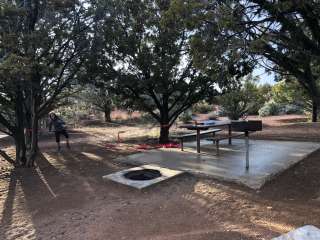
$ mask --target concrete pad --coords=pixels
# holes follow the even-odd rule
[[[307,225],[292,231],[279,237],[274,238],[271,240],[319,240],[320,238],[320,229],[319,229],[316,227],[311,225]]]
[[[103,177],[104,180],[110,180],[132,187],[139,189],[142,189],[150,186],[164,181],[170,179],[183,173],[183,171],[169,169],[153,165],[143,165],[143,166],[131,168],[111,174],[104,176]],[[161,176],[157,178],[150,180],[134,180],[128,179],[124,177],[125,174],[131,171],[139,170],[143,170],[144,169],[149,169],[158,170],[161,174]]]
[[[212,143],[205,141],[201,141],[201,154],[196,153],[195,148],[196,143],[192,142],[185,145],[187,148],[183,152],[179,149],[162,149],[143,152],[124,157],[117,159],[127,163],[139,165],[146,164],[151,164],[167,168],[190,172],[190,173],[238,183],[245,185],[253,189],[259,189],[269,180],[274,176],[289,168],[291,166],[300,161],[313,152],[320,148],[320,143],[279,141],[255,140],[250,140],[249,157],[250,155],[250,167],[248,171],[245,168],[245,144],[243,139],[234,139],[232,145],[228,145],[227,141],[221,141],[220,154],[218,157],[215,153],[215,148]]]

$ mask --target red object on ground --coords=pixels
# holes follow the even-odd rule
[[[142,150],[149,150],[161,148],[180,148],[180,144],[176,143],[169,143],[165,144],[139,144],[137,147],[137,149]]]
[[[142,150],[149,150],[158,148],[160,147],[156,145],[146,144],[139,144],[137,147],[137,149]]]
[[[172,143],[163,144],[159,144],[160,147],[163,148],[180,148],[180,144],[172,142]]]
[[[110,148],[115,149],[117,146],[114,144],[105,144],[106,149],[107,148]]]

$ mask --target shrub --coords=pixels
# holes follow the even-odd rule
[[[213,111],[213,106],[205,102],[200,102],[196,104],[193,107],[192,111],[195,113],[205,114],[210,112]]]
[[[153,117],[154,116],[150,116],[152,115],[146,112],[142,112],[140,119],[141,122],[146,123],[154,123],[155,121]]]
[[[285,106],[283,110],[286,114],[303,114],[304,112],[303,107],[297,105],[289,104]]]
[[[190,111],[186,111],[184,112],[180,115],[179,120],[183,122],[184,123],[186,123],[192,121],[192,115]]]
[[[281,112],[281,105],[278,104],[273,101],[268,101],[259,111],[259,116],[263,116],[261,117],[268,116],[272,116],[279,115]]]
[[[257,79],[252,76],[253,75],[249,75],[242,80],[240,85],[233,86],[227,91],[222,95],[218,99],[222,110],[224,115],[228,116],[229,119],[236,120],[245,117],[250,114],[254,114],[254,115],[258,114],[258,110],[263,107],[265,103],[270,99],[270,95],[271,87],[268,85],[263,85],[261,86],[256,83]]]

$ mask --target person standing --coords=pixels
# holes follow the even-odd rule
[[[49,116],[50,117],[49,132],[51,132],[53,126],[54,129],[56,141],[58,147],[58,151],[62,150],[61,149],[60,142],[60,137],[61,135],[65,136],[66,140],[66,144],[68,149],[70,149],[69,139],[69,135],[67,131],[65,122],[59,117],[54,113],[50,113]]]

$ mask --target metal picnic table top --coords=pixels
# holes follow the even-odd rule
[[[196,124],[184,124],[179,126],[179,128],[185,128],[189,130],[198,130],[196,129],[204,130],[215,127],[227,126],[231,126],[231,121],[215,121],[212,120],[208,121],[199,122]]]

